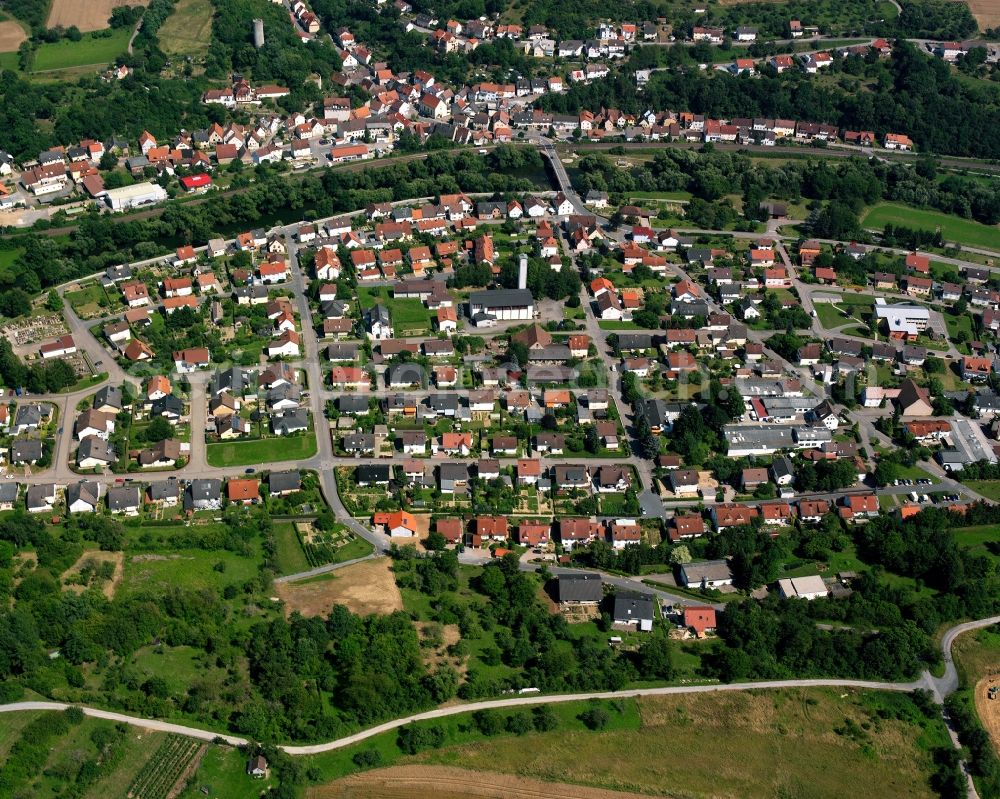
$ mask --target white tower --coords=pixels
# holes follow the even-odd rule
[[[523,253],[520,255],[519,264],[518,289],[527,289],[528,267],[528,255]]]
[[[257,18],[253,20],[254,46],[259,49],[263,47],[265,42],[264,33],[264,23],[262,19]]]

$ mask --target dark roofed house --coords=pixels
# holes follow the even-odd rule
[[[355,472],[356,481],[359,486],[380,485],[387,485],[390,478],[390,468],[388,464],[370,464],[358,466]]]
[[[603,597],[603,583],[600,575],[593,573],[566,573],[558,575],[558,600],[560,604],[581,605],[594,605],[599,604]]]
[[[626,625],[644,631],[652,630],[654,615],[654,609],[653,600],[647,595],[628,592],[616,593],[612,617],[615,625]]]
[[[289,470],[270,472],[267,479],[269,494],[273,496],[277,495],[282,496],[299,491],[301,487],[301,475],[299,470]]]

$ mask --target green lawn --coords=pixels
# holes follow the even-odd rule
[[[388,287],[381,287],[358,287],[358,295],[360,304],[363,309],[371,308],[377,303],[382,303],[388,309],[393,325],[395,337],[402,337],[420,335],[431,331],[431,317],[430,312],[419,299],[407,298],[396,299],[392,297]]]
[[[629,199],[642,199],[672,201],[686,201],[691,199],[693,193],[686,191],[667,191],[663,192],[651,191],[633,191],[628,194]]]
[[[968,313],[957,315],[950,313],[943,314],[948,333],[950,339],[956,339],[959,333],[964,331],[970,340],[974,338],[972,315]]]
[[[41,45],[35,54],[32,72],[41,72],[87,66],[107,65],[125,51],[131,34],[131,30],[114,30],[110,36],[98,37],[86,34],[80,42],[73,42],[67,39]]]
[[[1000,480],[972,480],[968,481],[961,481],[973,491],[989,499],[996,501],[1000,501]]]
[[[1000,227],[984,225],[974,221],[934,211],[914,208],[905,205],[893,203],[879,203],[871,208],[861,220],[866,227],[880,230],[887,224],[891,224],[932,231],[940,229],[945,239],[969,246],[986,248],[1000,251]]]
[[[276,560],[280,574],[294,574],[309,569],[309,564],[301,545],[293,523],[289,522],[278,522],[273,525],[273,529],[276,546]]]
[[[213,443],[206,445],[206,457],[209,465],[218,467],[266,464],[281,461],[308,459],[315,455],[317,450],[317,443],[314,433],[300,435],[251,440]]]

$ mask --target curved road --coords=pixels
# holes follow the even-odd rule
[[[315,754],[336,750],[413,722],[447,717],[471,711],[599,699],[611,699],[695,693],[807,687],[837,687],[906,692],[922,688],[931,690],[939,702],[958,687],[958,680],[950,651],[954,639],[962,633],[1000,623],[1000,615],[956,625],[946,632],[941,644],[946,663],[946,674],[936,679],[926,672],[918,680],[907,682],[891,682],[827,679],[782,680],[721,684],[689,685],[633,689],[620,691],[554,695],[537,694],[443,707],[390,721],[354,734],[323,743],[304,745],[284,745],[280,747],[288,754],[296,756]],[[88,716],[127,724],[144,729],[174,733],[206,741],[221,740],[235,746],[246,744],[248,739],[164,721],[149,719],[83,706],[82,711]],[[0,705],[0,713],[29,711],[64,710],[73,705],[59,702],[27,701]]]

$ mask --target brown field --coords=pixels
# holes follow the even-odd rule
[[[334,604],[343,604],[356,614],[387,614],[403,609],[402,598],[391,570],[391,559],[379,558],[342,568],[328,574],[292,583],[283,583],[275,586],[276,595],[285,602],[287,612],[297,611],[306,616],[326,615]]]
[[[0,52],[13,52],[17,51],[20,44],[28,38],[24,29],[16,22],[12,20],[0,21]]]
[[[968,4],[971,12],[975,18],[981,30],[997,27],[1000,23],[1000,4],[995,0],[968,0]]]
[[[988,689],[992,686],[1000,686],[1000,673],[982,680],[975,687],[975,703],[976,711],[984,727],[990,736],[996,750],[1000,753],[1000,691],[993,700],[988,698]]]
[[[502,774],[447,767],[421,766],[399,766],[355,775],[329,785],[313,788],[307,791],[307,799],[415,799],[463,799],[468,796],[483,799],[638,799],[638,794],[548,782]]]
[[[61,579],[65,582],[69,577],[77,575],[85,564],[89,561],[98,563],[109,562],[114,562],[114,573],[112,579],[102,584],[102,592],[107,599],[112,599],[116,590],[122,584],[123,574],[124,552],[85,551],[73,565],[62,574]],[[84,586],[76,584],[64,586],[64,590],[80,593],[86,590]]]
[[[67,28],[74,25],[83,32],[99,30],[106,28],[113,8],[119,6],[127,6],[146,5],[149,0],[53,0],[47,22],[49,29],[60,26]]]

